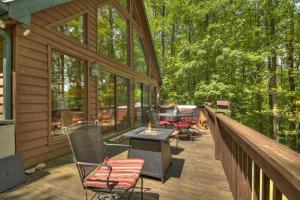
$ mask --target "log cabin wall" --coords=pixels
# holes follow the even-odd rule
[[[62,138],[58,140],[52,140],[50,136],[50,123],[51,109],[50,105],[51,99],[49,79],[51,59],[50,55],[52,50],[57,50],[61,52],[84,60],[87,64],[87,95],[88,101],[86,119],[93,120],[97,115],[97,101],[96,97],[97,85],[97,78],[90,76],[90,68],[93,63],[97,63],[102,68],[106,70],[129,79],[132,84],[134,80],[138,80],[149,85],[159,87],[159,81],[156,80],[159,75],[158,69],[153,68],[153,62],[149,62],[155,74],[156,79],[143,75],[135,73],[133,68],[120,64],[108,57],[97,53],[96,41],[97,7],[104,1],[96,0],[77,0],[51,8],[32,14],[32,22],[30,26],[31,33],[27,36],[23,36],[24,25],[16,25],[14,33],[14,66],[16,73],[15,83],[16,85],[15,103],[14,107],[15,111],[16,129],[16,150],[23,158],[25,167],[29,167],[44,161],[69,152],[69,147],[66,138]],[[54,24],[60,21],[85,12],[87,15],[87,40],[86,45],[73,40],[56,31],[49,29],[49,25]],[[127,14],[129,18],[129,28],[138,23],[132,21],[132,14]],[[135,104],[131,103],[131,116],[133,120],[134,105]],[[140,0],[132,0],[132,4],[141,4]],[[144,33],[148,31],[143,25],[140,31]],[[133,93],[131,90],[130,95],[130,99],[133,103]],[[153,53],[149,53],[149,59],[153,59]],[[113,0],[111,2],[118,5],[117,1]],[[147,50],[152,49],[152,46],[147,46]],[[133,90],[133,84],[129,87]],[[131,127],[135,124],[131,122]]]

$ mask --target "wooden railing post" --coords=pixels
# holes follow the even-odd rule
[[[216,114],[215,116],[215,120],[214,118],[215,122],[214,127],[215,143],[215,159],[218,160],[222,160],[222,153],[221,155],[222,144],[221,140],[222,140],[220,132],[220,129],[217,118],[216,119]]]

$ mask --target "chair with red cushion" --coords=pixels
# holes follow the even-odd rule
[[[129,199],[139,179],[144,164],[144,160],[131,158],[132,159],[116,160],[106,158],[105,145],[122,146],[129,146],[127,145],[105,144],[102,139],[98,123],[84,122],[79,122],[81,123],[74,124],[68,127],[64,127],[63,129],[68,138],[76,166],[77,166],[82,184],[85,190],[90,190],[96,193],[98,199],[104,199],[108,198],[115,199],[120,197],[124,194],[131,190],[129,197]],[[143,199],[143,181],[141,178],[141,199]]]
[[[185,131],[187,131],[187,135],[190,135],[191,139],[192,142],[193,140],[193,138],[191,132],[189,130],[192,126],[192,124],[187,121],[186,118],[182,118],[176,122],[173,123],[173,127],[180,132],[184,130]]]

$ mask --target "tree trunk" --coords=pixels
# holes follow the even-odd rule
[[[255,81],[256,86],[257,84],[257,89],[255,94],[256,108],[256,130],[260,132],[262,131],[262,115],[261,117],[262,109],[262,103],[263,99],[260,90],[260,85],[262,84],[261,73],[263,67],[263,63],[260,61],[259,60],[256,64]],[[260,2],[258,1],[256,5],[255,22],[257,28],[260,28],[260,15],[261,17],[260,10]],[[257,51],[259,50],[261,43],[261,37],[259,33],[260,32],[256,32],[255,49]]]
[[[164,72],[166,61],[166,57],[165,42],[165,21],[164,23],[166,14],[166,8],[164,3],[162,3],[161,13],[162,19],[163,17],[163,21],[162,25],[163,24],[161,36],[161,40],[162,54],[162,72]]]
[[[275,45],[276,39],[276,23],[274,17],[274,13],[273,4],[272,0],[269,0],[268,3],[267,13],[268,17],[267,30],[267,34],[270,51],[270,55],[268,58],[268,67],[269,77],[268,81],[269,97],[269,108],[272,114],[271,113],[270,120],[270,124],[272,128],[272,135],[275,140],[278,140],[279,128],[279,115],[277,105],[277,78],[276,74],[277,66],[277,62],[276,43]]]
[[[288,63],[288,75],[290,91],[290,109],[292,117],[292,119],[290,119],[290,127],[289,142],[292,149],[296,150],[297,143],[296,132],[296,122],[297,124],[296,115],[296,97],[295,99],[296,88],[294,74],[295,76],[294,57],[294,3],[291,3],[289,7],[289,29],[287,45]]]
[[[176,20],[175,22],[176,18],[174,14],[173,19],[172,26],[171,41],[171,56],[174,56],[175,54],[175,36],[176,26],[175,27]]]
[[[113,27],[114,23],[113,18],[112,7],[110,7],[109,10],[109,15],[110,31],[111,31],[110,34],[110,43],[109,56],[114,57],[114,42],[113,31]]]

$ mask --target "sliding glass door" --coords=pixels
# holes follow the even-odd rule
[[[115,74],[102,70],[98,70],[98,93],[97,97],[98,107],[98,118],[102,133],[109,133],[121,131],[130,127],[130,122],[129,101],[129,90],[130,84],[128,79],[121,77],[115,75]]]
[[[115,75],[111,73],[104,71],[101,70],[99,74],[98,81],[98,100],[97,98],[98,104],[98,118],[102,133],[106,133],[115,131],[115,79]]]

